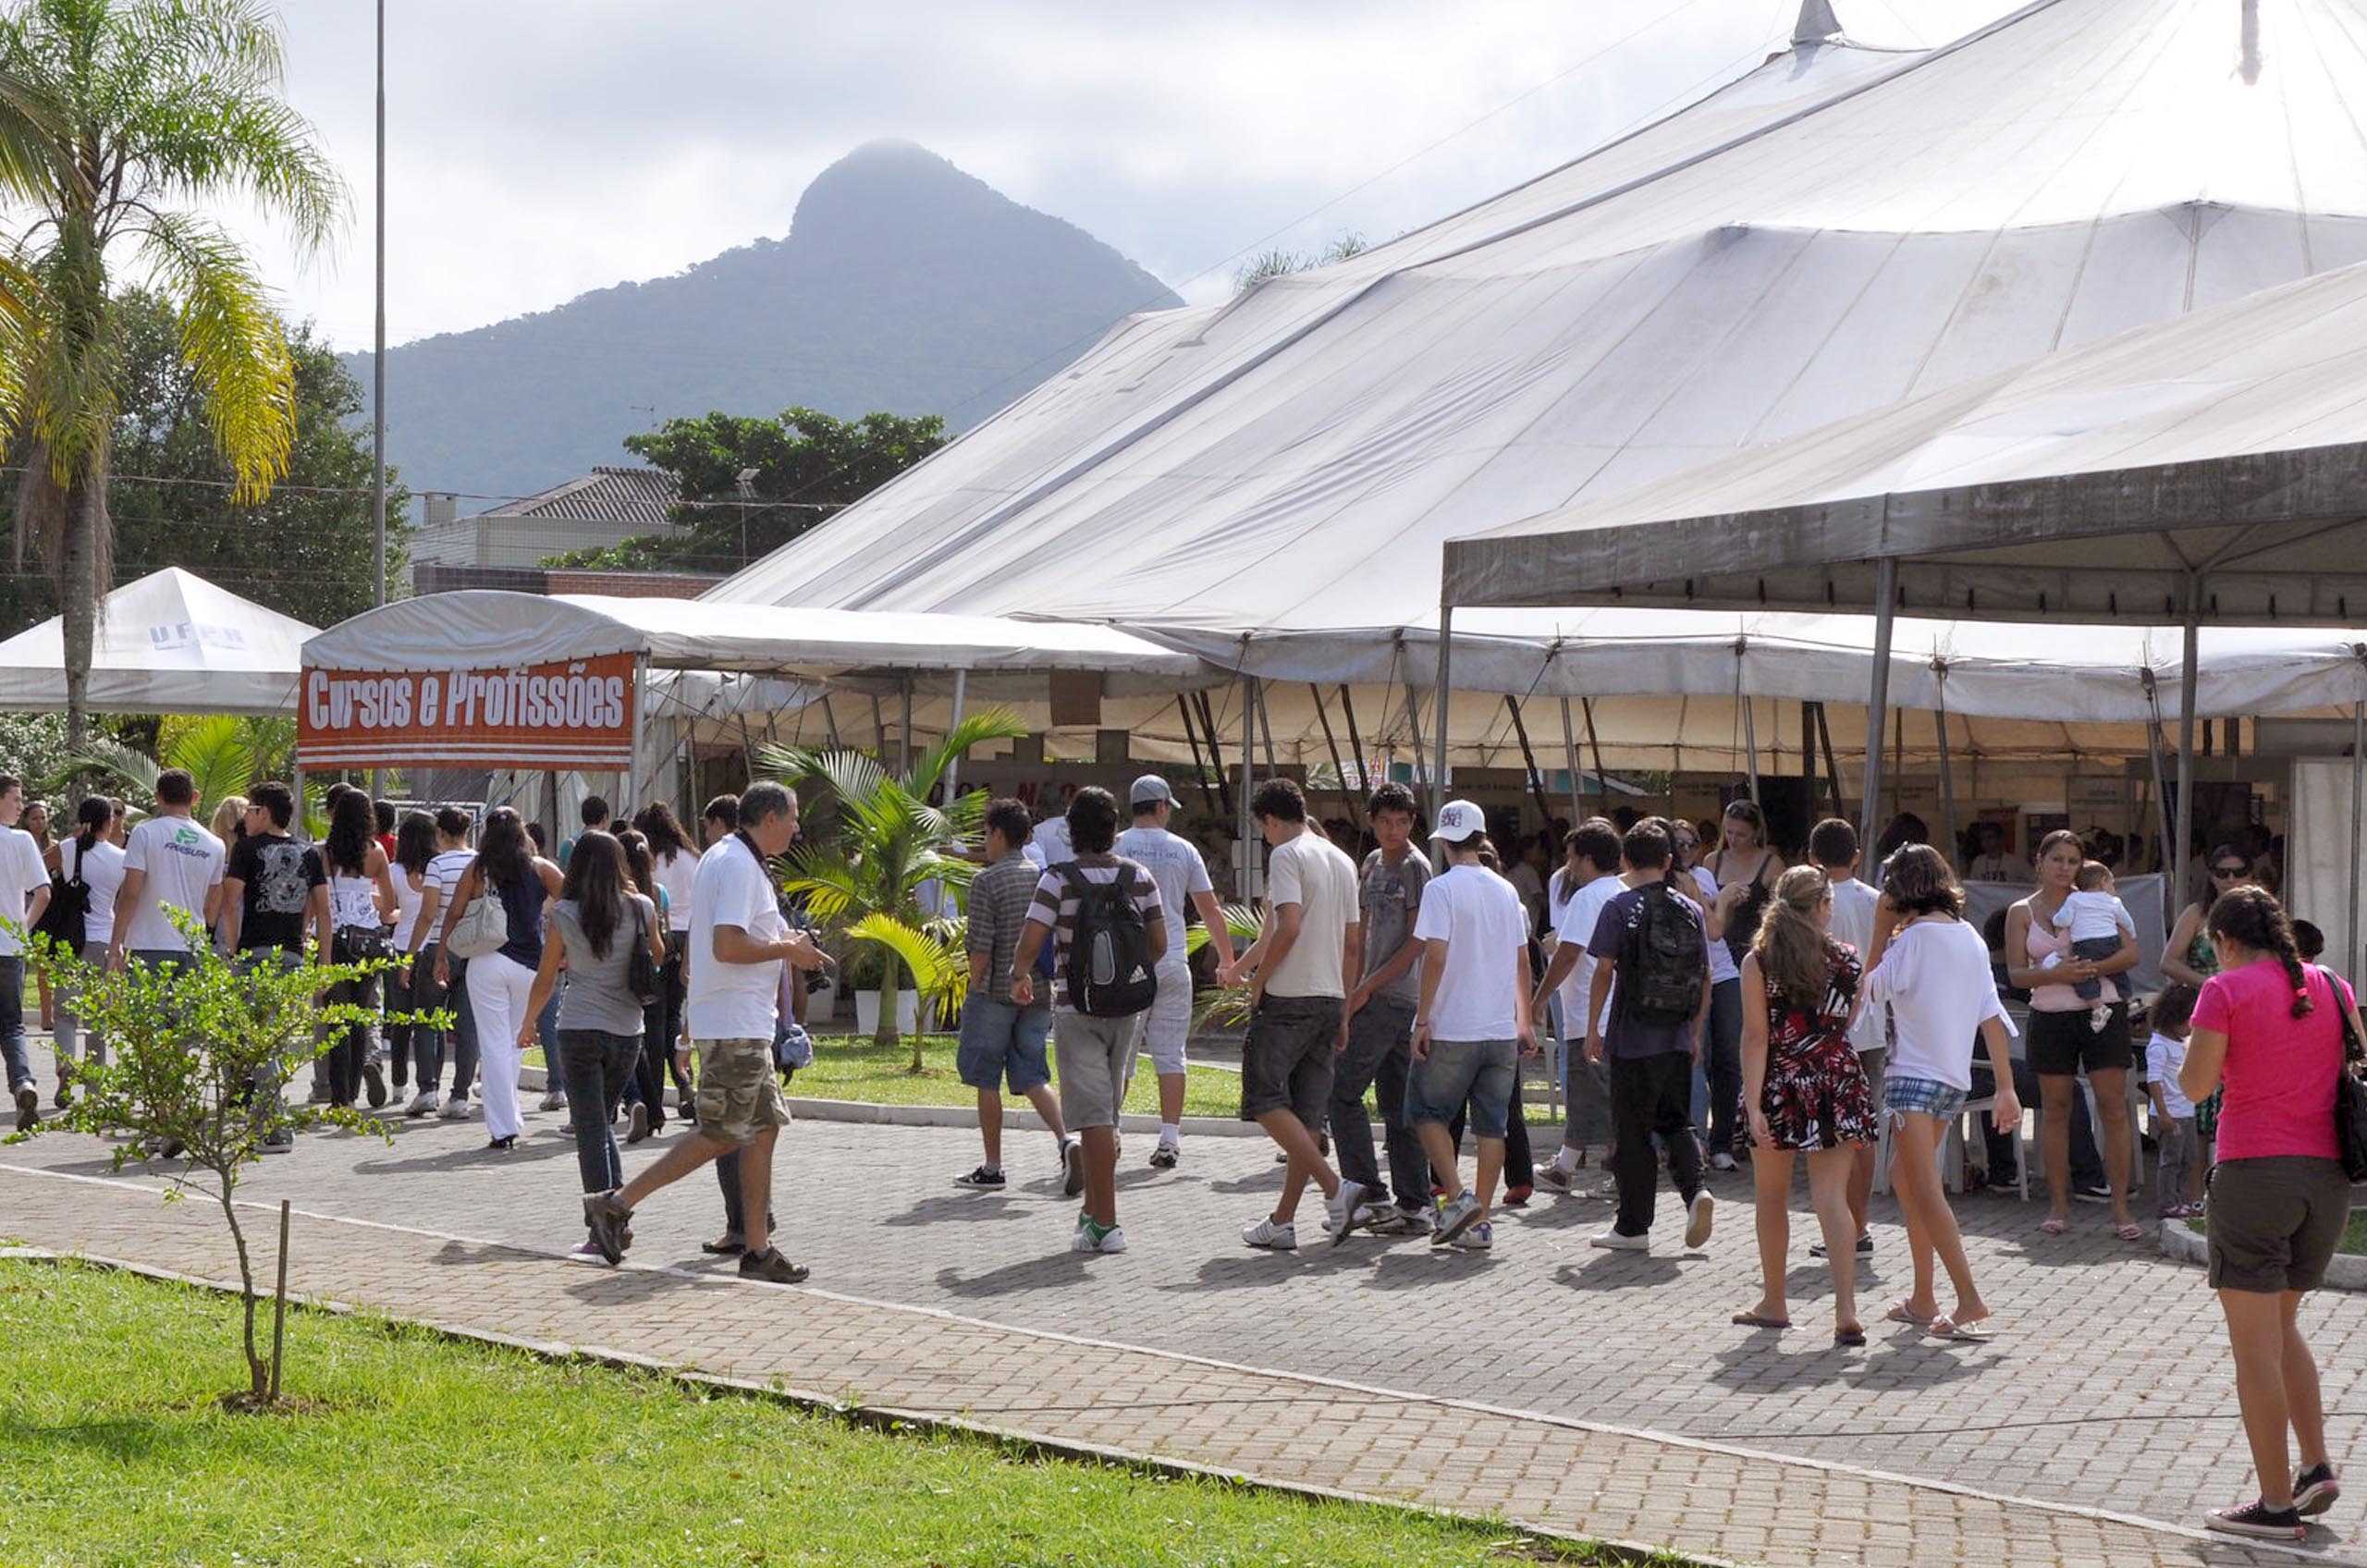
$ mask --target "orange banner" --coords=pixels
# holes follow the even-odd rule
[[[618,655],[513,668],[423,671],[303,670],[299,707],[299,761],[309,771],[414,766],[461,766],[534,770],[625,771],[632,765],[636,687],[633,655]]]

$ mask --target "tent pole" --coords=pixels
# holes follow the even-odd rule
[[[1366,770],[1365,752],[1354,709],[1350,687],[1343,681],[1339,687],[1346,726],[1350,736],[1351,753],[1358,758],[1357,789],[1368,795],[1371,787]]]
[[[2163,853],[2165,918],[2174,922],[2177,912],[2183,907],[2182,889],[2177,886],[2175,841],[2169,815],[2169,796],[2165,782],[2164,739],[2157,679],[2150,667],[2140,671],[2152,718],[2147,728],[2148,751],[2157,828]]]
[[[1871,846],[1882,825],[1885,730],[1889,717],[1889,682],[1897,585],[1898,566],[1895,557],[1885,557],[1879,562],[1878,574],[1875,642],[1868,713],[1860,822],[1860,842]]]
[[[1517,698],[1507,692],[1505,700],[1523,754],[1529,788],[1539,810],[1542,823],[1548,824],[1551,821],[1551,804],[1546,793],[1541,773],[1525,725],[1524,717]]]
[[[1596,797],[1599,807],[1608,807],[1608,780],[1590,697],[1581,699],[1581,710],[1593,763],[1596,788],[1592,792]]]
[[[908,674],[901,679],[900,729],[899,773],[908,778],[912,772],[914,751],[914,677]]]
[[[1220,735],[1208,691],[1204,689],[1194,694],[1198,707],[1201,729],[1208,740],[1210,770],[1213,775],[1221,814],[1228,819],[1233,815],[1232,788],[1221,756]]]
[[[1738,638],[1733,647],[1736,662],[1735,685],[1737,698],[1742,709],[1746,753],[1746,796],[1755,803],[1760,799],[1755,725],[1755,704],[1746,688],[1744,668],[1748,640]]]
[[[1814,743],[1814,729],[1810,704],[1804,701],[1800,708],[1801,729],[1801,770],[1803,781],[1802,796],[1809,815],[1814,815],[1818,779]]]
[[[841,749],[842,743],[827,688],[819,701],[830,745],[834,749]]]
[[[1239,815],[1236,843],[1237,867],[1237,895],[1243,902],[1252,901],[1262,891],[1259,861],[1257,851],[1257,828],[1250,807],[1254,787],[1252,774],[1257,717],[1254,677],[1245,674],[1242,679],[1242,704],[1241,778],[1238,798]]]
[[[2352,744],[2351,815],[2348,876],[2344,879],[2348,888],[2346,976],[2354,976],[2361,973],[2358,962],[2362,949],[2360,928],[2361,895],[2359,879],[2362,859],[2362,829],[2367,818],[2367,694],[2354,704],[2354,731]],[[2361,663],[2362,675],[2367,675],[2367,644],[2354,649]]]
[[[874,756],[884,764],[887,754],[885,747],[885,723],[883,707],[878,694],[876,691],[869,695],[874,725],[874,744],[872,749]]]
[[[1260,740],[1269,775],[1280,778],[1281,773],[1274,743],[1274,733],[1265,692],[1265,682],[1259,679],[1254,684]]]
[[[1815,704],[1815,718],[1830,793],[1832,813],[1834,817],[1846,819],[1848,815],[1843,790],[1843,777],[1831,741],[1828,709],[1821,700]]]
[[[1580,787],[1580,770],[1570,700],[1565,697],[1560,700],[1560,716],[1564,733],[1565,763],[1569,783],[1571,820],[1574,827],[1582,819]]]
[[[1335,778],[1347,818],[1353,826],[1357,814],[1354,799],[1348,787],[1344,767],[1322,693],[1317,684],[1309,681],[1308,689],[1316,706],[1329,753],[1335,771]]]
[[[1441,608],[1436,696],[1435,767],[1430,783],[1430,818],[1434,825],[1445,799],[1451,704],[1452,606],[1442,604]]]
[[[1216,803],[1211,790],[1189,695],[1179,692],[1178,706],[1194,763],[1196,779],[1202,798],[1204,811],[1213,814]]]
[[[1429,778],[1429,761],[1419,722],[1418,692],[1408,682],[1405,694],[1406,706],[1405,717],[1410,739],[1411,768],[1416,782],[1436,805],[1436,792]]]
[[[1944,694],[1945,668],[1935,659],[1933,667],[1936,705],[1934,717],[1938,743],[1938,755],[1943,819],[1949,857],[1952,863],[1957,860],[1960,850],[1951,750]]]
[[[2179,742],[2177,762],[2177,846],[2168,872],[2183,900],[2186,859],[2194,838],[2195,817],[2192,790],[2197,689],[2199,681],[2199,627],[2201,579],[2198,572],[2188,578],[2183,622]]]
[[[948,736],[963,721],[966,694],[966,668],[954,671],[954,681],[948,727]],[[958,751],[949,754],[943,783],[942,797],[944,805],[950,807],[957,797],[959,777],[962,756]],[[907,687],[907,704],[911,699],[909,681]]]

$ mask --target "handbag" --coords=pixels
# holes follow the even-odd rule
[[[449,930],[445,946],[450,956],[471,961],[497,951],[509,941],[508,917],[503,903],[489,883],[480,876],[478,896],[473,899]]]
[[[52,875],[50,900],[33,931],[51,938],[78,956],[86,941],[90,890],[82,874],[86,851],[79,836],[67,841],[75,847],[75,868],[70,877],[61,869]]]
[[[2337,980],[2333,984],[2343,1040],[2343,1061],[2337,1075],[2334,1109],[2338,1155],[2348,1179],[2353,1182],[2367,1181],[2367,1084],[2358,1076],[2356,1066],[2367,1060],[2367,1042],[2362,1042],[2354,1023],[2346,990]]]
[[[661,995],[661,986],[657,967],[648,950],[645,918],[637,900],[631,905],[635,914],[635,934],[628,956],[626,977],[627,989],[644,1009],[656,1005]]]
[[[343,926],[336,929],[332,936],[332,962],[340,964],[374,962],[389,957],[389,945],[386,933],[378,927]]]

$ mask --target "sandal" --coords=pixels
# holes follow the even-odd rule
[[[2061,1235],[2067,1233],[2070,1227],[2068,1220],[2054,1218],[2050,1218],[2042,1222],[2040,1228],[2042,1232],[2051,1235]]]
[[[1925,1332],[1932,1337],[1955,1341],[1978,1343],[1989,1341],[1993,1336],[1989,1328],[1991,1319],[1985,1317],[1968,1324],[1956,1324],[1944,1314],[1932,1319],[1925,1327]]]
[[[1867,1338],[1861,1326],[1855,1323],[1836,1328],[1834,1334],[1834,1342],[1836,1347],[1863,1347],[1867,1342]]]
[[[1902,1298],[1888,1308],[1883,1315],[1886,1321],[1925,1328],[1936,1320],[1936,1316],[1919,1315],[1912,1311],[1907,1299]]]
[[[1731,1324],[1757,1329],[1784,1329],[1792,1326],[1789,1318],[1772,1318],[1752,1312],[1736,1312],[1730,1319]]]
[[[2116,1231],[2117,1238],[2125,1242],[2133,1242],[2144,1240],[2145,1232],[2140,1225],[2130,1220],[2116,1227]]]

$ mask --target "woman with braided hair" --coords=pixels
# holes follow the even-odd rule
[[[2197,1004],[2179,1087],[2195,1102],[2224,1087],[2217,1162],[2207,1185],[2208,1271],[2228,1325],[2240,1412],[2261,1488],[2255,1502],[2210,1512],[2204,1523],[2216,1531],[2265,1538],[2300,1539],[2304,1518],[2324,1512],[2338,1496],[2337,1476],[2329,1460],[2317,1370],[2297,1320],[2301,1295],[2319,1287],[2348,1220],[2350,1194],[2335,1129],[2336,1081],[2345,1059],[2344,1019],[2359,1028],[2355,1001],[2342,982],[2300,960],[2286,912],[2267,890],[2246,885],[2219,896],[2206,922],[2221,971],[2205,983]],[[2300,1472],[2289,1469],[2288,1427],[2299,1450]]]

